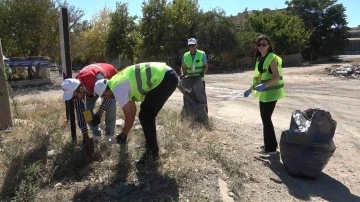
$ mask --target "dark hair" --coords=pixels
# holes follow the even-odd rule
[[[258,36],[257,39],[256,44],[256,48],[255,59],[257,60],[261,58],[261,52],[258,50],[257,45],[258,44],[259,44],[261,40],[266,40],[267,42],[270,46],[268,50],[268,52],[274,52],[273,50],[273,46],[271,40],[269,36],[263,34],[263,35]]]
[[[79,86],[77,88],[74,92],[79,91],[80,87],[83,87],[84,86],[82,82],[80,82]]]

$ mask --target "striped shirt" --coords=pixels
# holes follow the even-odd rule
[[[85,100],[83,99],[79,100],[75,100],[74,102],[74,105],[77,117],[78,123],[78,125],[82,133],[84,133],[88,132],[87,124],[84,117],[83,113],[85,110]],[[103,99],[101,104],[100,109],[105,111],[111,103],[111,99]],[[88,99],[92,99],[97,96],[94,94],[96,93],[92,94],[91,95],[84,85],[86,94],[86,98]],[[103,73],[99,72],[96,76],[96,81],[101,79],[105,79],[105,77]]]

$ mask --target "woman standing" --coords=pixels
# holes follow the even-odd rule
[[[244,97],[248,97],[250,95],[251,91],[255,97],[258,97],[259,101],[261,118],[263,125],[263,130],[264,146],[261,147],[260,153],[265,154],[275,154],[277,151],[277,142],[274,127],[271,118],[276,105],[277,101],[285,96],[284,84],[282,74],[282,59],[273,52],[271,41],[269,37],[265,35],[260,35],[257,39],[257,49],[255,57],[256,62],[253,80],[253,84],[248,90],[244,92]]]

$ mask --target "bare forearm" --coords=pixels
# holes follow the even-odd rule
[[[123,134],[126,135],[129,133],[133,125],[135,117],[128,117],[130,118],[125,117],[125,123],[123,128],[122,131]]]
[[[280,77],[278,76],[274,76],[272,79],[266,82],[265,83],[266,88],[267,87],[271,86],[275,83],[280,80]]]
[[[125,122],[124,127],[122,131],[122,134],[127,135],[130,131],[133,125],[135,119],[136,113],[136,107],[135,102],[131,101],[130,101],[123,107],[123,111],[125,116]]]
[[[205,74],[208,70],[208,65],[207,63],[204,67],[204,72]]]

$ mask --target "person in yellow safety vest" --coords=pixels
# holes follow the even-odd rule
[[[182,77],[186,75],[191,76],[198,76],[200,75],[202,79],[204,87],[205,89],[205,74],[208,70],[208,66],[207,59],[205,52],[201,50],[197,49],[197,41],[195,38],[192,38],[188,39],[188,45],[189,51],[184,54],[181,69],[181,73]],[[208,111],[207,105],[206,107],[206,111]]]
[[[189,51],[185,53],[183,57],[181,69],[182,71],[182,75],[194,76],[198,76],[201,75],[204,86],[205,88],[205,74],[208,70],[208,65],[206,55],[204,51],[197,49],[197,41],[195,38],[192,38],[188,39],[188,45]]]
[[[120,134],[116,138],[117,143],[122,144],[126,143],[127,137],[131,128],[132,128],[136,114],[136,108],[135,101],[141,102],[139,115],[139,119],[143,130],[146,141],[146,151],[138,163],[143,164],[147,158],[155,161],[159,159],[159,151],[156,132],[156,116],[170,96],[171,96],[177,87],[179,80],[177,73],[165,63],[155,62],[148,62],[146,63],[141,63],[129,66],[120,71],[109,80],[105,79],[96,82],[94,90],[96,94],[106,99],[115,98],[123,110],[125,118],[125,124]]]
[[[244,97],[248,97],[251,93],[259,99],[260,107],[260,112],[263,125],[263,131],[264,145],[260,147],[260,154],[276,154],[278,145],[276,138],[274,127],[271,118],[276,105],[277,101],[278,100],[285,97],[285,93],[282,70],[282,59],[273,52],[273,48],[269,37],[265,35],[260,35],[257,39],[257,49],[255,57],[256,61],[254,74],[253,77],[253,84],[249,89],[244,92]]]

